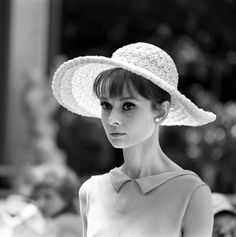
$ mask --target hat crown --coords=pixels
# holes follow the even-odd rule
[[[115,51],[112,56],[113,59],[128,63],[145,69],[154,74],[167,83],[177,88],[178,82],[178,73],[175,65],[171,57],[164,51],[160,48],[150,44],[146,43],[137,43],[133,44],[127,45]]]

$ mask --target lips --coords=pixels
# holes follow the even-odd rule
[[[126,135],[126,133],[114,132],[109,134],[113,137],[118,137]]]

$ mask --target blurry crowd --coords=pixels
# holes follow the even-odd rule
[[[25,173],[22,177],[19,177],[18,189],[15,193],[8,196],[0,206],[0,236],[3,237],[78,237],[82,236],[81,222],[79,213],[78,192],[81,182],[72,170],[62,165],[48,164],[44,165],[39,165],[29,169]]]

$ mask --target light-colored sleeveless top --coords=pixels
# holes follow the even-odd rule
[[[177,237],[181,236],[182,228],[182,220],[191,197],[196,189],[205,184],[194,172],[186,170],[173,171],[151,176],[136,179],[132,179],[122,172],[120,168],[114,168],[108,173],[92,177],[86,181],[87,190],[86,201],[87,237]]]

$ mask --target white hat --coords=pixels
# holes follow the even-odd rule
[[[98,99],[93,92],[93,84],[97,76],[103,71],[114,68],[122,68],[137,74],[151,81],[171,95],[171,107],[168,115],[161,125],[165,125],[169,126],[176,125],[199,126],[214,121],[216,118],[215,114],[203,110],[199,108],[177,90],[178,79],[178,75],[176,67],[170,56],[163,50],[151,44],[138,42],[138,43],[130,44],[116,50],[113,54],[111,58],[100,56],[91,56],[77,57],[62,64],[55,73],[54,76],[52,85],[53,93],[60,104],[72,112],[84,116],[101,118],[101,107]]]
[[[218,193],[212,193],[213,208],[214,214],[214,215],[221,212],[226,211],[231,213],[236,214],[236,212],[233,206],[228,198],[224,194]]]

